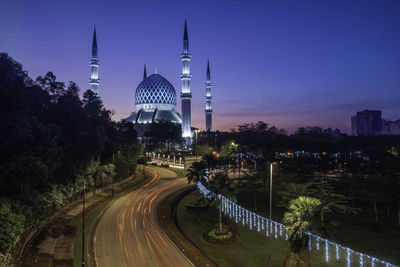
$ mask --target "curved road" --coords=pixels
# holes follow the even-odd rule
[[[158,203],[167,195],[187,185],[187,179],[177,179],[175,173],[166,169],[151,167],[150,169],[155,175],[153,179],[145,185],[123,196],[115,201],[106,211],[101,218],[96,229],[94,237],[94,256],[98,267],[159,266],[194,266],[178,248],[173,243],[159,225],[156,218],[156,208]]]

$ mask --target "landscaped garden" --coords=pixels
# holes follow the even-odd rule
[[[203,208],[198,210],[186,206],[191,202],[195,201],[198,195],[195,191],[185,197],[178,205],[176,214],[178,225],[186,236],[191,240],[216,263],[221,266],[265,266],[268,262],[268,239],[264,232],[258,232],[240,224],[235,224],[233,220],[223,217],[223,224],[228,225],[234,228],[233,234],[236,234],[237,241],[229,244],[218,244],[206,241],[203,233],[207,233],[218,226],[218,209],[211,207]],[[400,237],[398,231],[389,230],[374,232],[377,228],[365,226],[348,225],[334,233],[336,238],[346,242],[340,244],[348,246],[356,250],[388,260],[394,264],[399,264],[399,258],[398,253],[399,245],[397,241]],[[335,249],[329,252],[329,262],[325,263],[325,251],[322,244],[320,250],[314,248],[311,253],[311,266],[346,266],[346,256],[341,254],[340,261],[335,260]],[[272,266],[282,266],[284,260],[290,252],[289,242],[283,238],[278,236],[277,240],[273,235],[272,242]],[[359,260],[356,256],[351,259],[355,266],[359,266]],[[307,254],[304,252],[300,253],[300,258],[307,259]],[[275,212],[274,217],[279,216],[280,212]],[[378,263],[374,266],[381,266]],[[383,257],[391,257],[390,259]]]
[[[398,213],[400,209],[398,189],[400,185],[400,161],[396,148],[387,149],[390,144],[380,145],[366,147],[365,152],[342,152],[334,153],[297,151],[295,155],[291,153],[274,153],[266,147],[262,149],[248,138],[249,132],[257,137],[269,137],[268,132],[250,129],[245,131],[247,145],[237,143],[233,140],[224,142],[219,152],[206,154],[201,160],[192,164],[188,171],[188,181],[195,183],[201,182],[205,187],[200,190],[204,193],[211,192],[209,206],[196,209],[193,205],[195,198],[200,197],[192,194],[183,200],[178,209],[178,221],[185,234],[221,266],[228,266],[246,259],[245,266],[259,266],[266,262],[267,253],[266,232],[260,229],[250,231],[244,224],[249,225],[248,216],[269,218],[269,203],[272,198],[272,220],[283,224],[277,237],[272,244],[273,266],[279,266],[288,261],[287,255],[293,253],[289,260],[294,260],[294,266],[301,266],[309,262],[308,255],[309,239],[311,239],[312,247],[310,263],[315,266],[346,266],[381,265],[400,264],[400,219]],[[246,216],[238,223],[222,218],[221,211],[226,212],[226,200],[224,207],[218,193],[232,201],[227,208],[232,211],[235,203],[246,210]],[[241,176],[233,177],[230,173],[238,168],[242,172]],[[329,147],[325,136],[321,135],[320,145]],[[210,242],[210,238],[216,240],[223,238],[231,242]],[[223,231],[222,225],[227,226],[227,231]],[[346,149],[345,144],[341,144],[342,149]],[[228,232],[233,234],[228,238]]]

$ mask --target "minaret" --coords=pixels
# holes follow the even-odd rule
[[[146,65],[147,64],[144,64],[144,68],[143,79],[144,80],[147,78]]]
[[[205,103],[206,103],[205,107],[206,127],[206,131],[212,131],[212,111],[211,102],[212,98],[211,91],[211,86],[210,71],[209,60],[207,63],[206,81],[205,85],[206,89]]]
[[[182,137],[189,143],[191,140],[191,99],[192,95],[190,89],[191,74],[190,71],[190,64],[191,56],[189,52],[189,46],[187,28],[187,23],[185,18],[184,36],[183,41],[183,53],[181,54],[182,68],[182,72],[180,76],[182,83],[181,97],[182,105]]]
[[[92,57],[90,61],[91,72],[90,81],[91,90],[96,94],[98,94],[98,88],[99,84],[98,71],[99,65],[98,54],[97,45],[96,32],[96,28],[94,28],[93,38],[92,47]]]

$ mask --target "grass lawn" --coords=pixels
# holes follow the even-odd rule
[[[185,197],[178,205],[177,212],[177,220],[179,225],[187,237],[191,240],[216,263],[221,266],[263,266],[267,265],[268,240],[264,232],[250,231],[248,227],[244,227],[240,224],[234,224],[240,236],[240,240],[237,243],[229,245],[216,245],[205,243],[201,235],[217,223],[218,214],[216,209],[210,208],[200,211],[194,211],[186,208],[186,204],[195,199],[196,193],[194,192]],[[322,243],[319,250],[313,249],[311,255],[311,266],[347,266],[345,251],[340,251],[340,261],[336,261],[334,248],[329,251],[329,262],[325,263],[325,248]],[[285,257],[289,252],[289,243],[282,237],[272,238],[272,266],[281,266]],[[355,245],[345,244],[355,249],[362,247],[368,242],[375,243],[374,239],[369,241],[364,237],[359,237],[365,233],[354,234],[359,229],[355,228],[346,233],[342,231],[343,237],[347,236],[350,243]],[[352,266],[359,266],[359,257],[351,257]],[[389,248],[378,243],[377,247],[383,255],[385,251]],[[363,260],[366,266],[370,266],[370,261]],[[302,258],[307,260],[307,255],[303,253]],[[392,260],[392,263],[399,264],[398,261]],[[390,241],[393,246],[397,244]],[[375,264],[376,267],[381,265]]]
[[[329,239],[335,242],[359,252],[390,262],[390,263],[400,265],[400,229],[396,224],[394,220],[389,220],[382,215],[380,222],[376,223],[368,217],[357,214],[354,215],[350,214],[330,214],[328,218],[336,224],[329,227]],[[257,198],[257,213],[261,215],[265,216],[267,209],[268,200],[265,200],[263,193],[258,191]],[[239,203],[249,210],[253,210],[253,203],[252,194],[239,194],[238,199]],[[273,220],[281,222],[285,209],[278,207],[273,207]]]
[[[187,174],[186,170],[177,168],[169,167],[168,169],[176,173],[178,177],[179,178],[183,178],[187,176]]]

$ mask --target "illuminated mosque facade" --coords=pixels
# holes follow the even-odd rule
[[[191,101],[192,95],[190,86],[191,78],[190,65],[191,55],[189,52],[189,45],[187,25],[187,21],[185,19],[183,42],[183,51],[180,57],[182,64],[182,71],[180,75],[182,85],[180,94],[181,104],[181,113],[177,112],[177,98],[176,91],[172,84],[164,77],[156,72],[147,77],[146,64],[144,67],[143,79],[136,88],[135,97],[135,111],[128,117],[125,120],[133,123],[138,133],[138,137],[142,137],[149,124],[156,123],[164,120],[179,124],[181,124],[182,136],[188,145],[190,144],[193,136],[193,129],[191,125]],[[94,31],[92,47],[92,58],[90,61],[91,72],[90,83],[92,91],[98,94],[99,78],[98,72],[99,62],[97,52],[96,28]],[[206,79],[205,87],[206,91],[205,100],[205,111],[206,131],[212,131],[211,85],[210,70],[209,62],[207,62]]]

